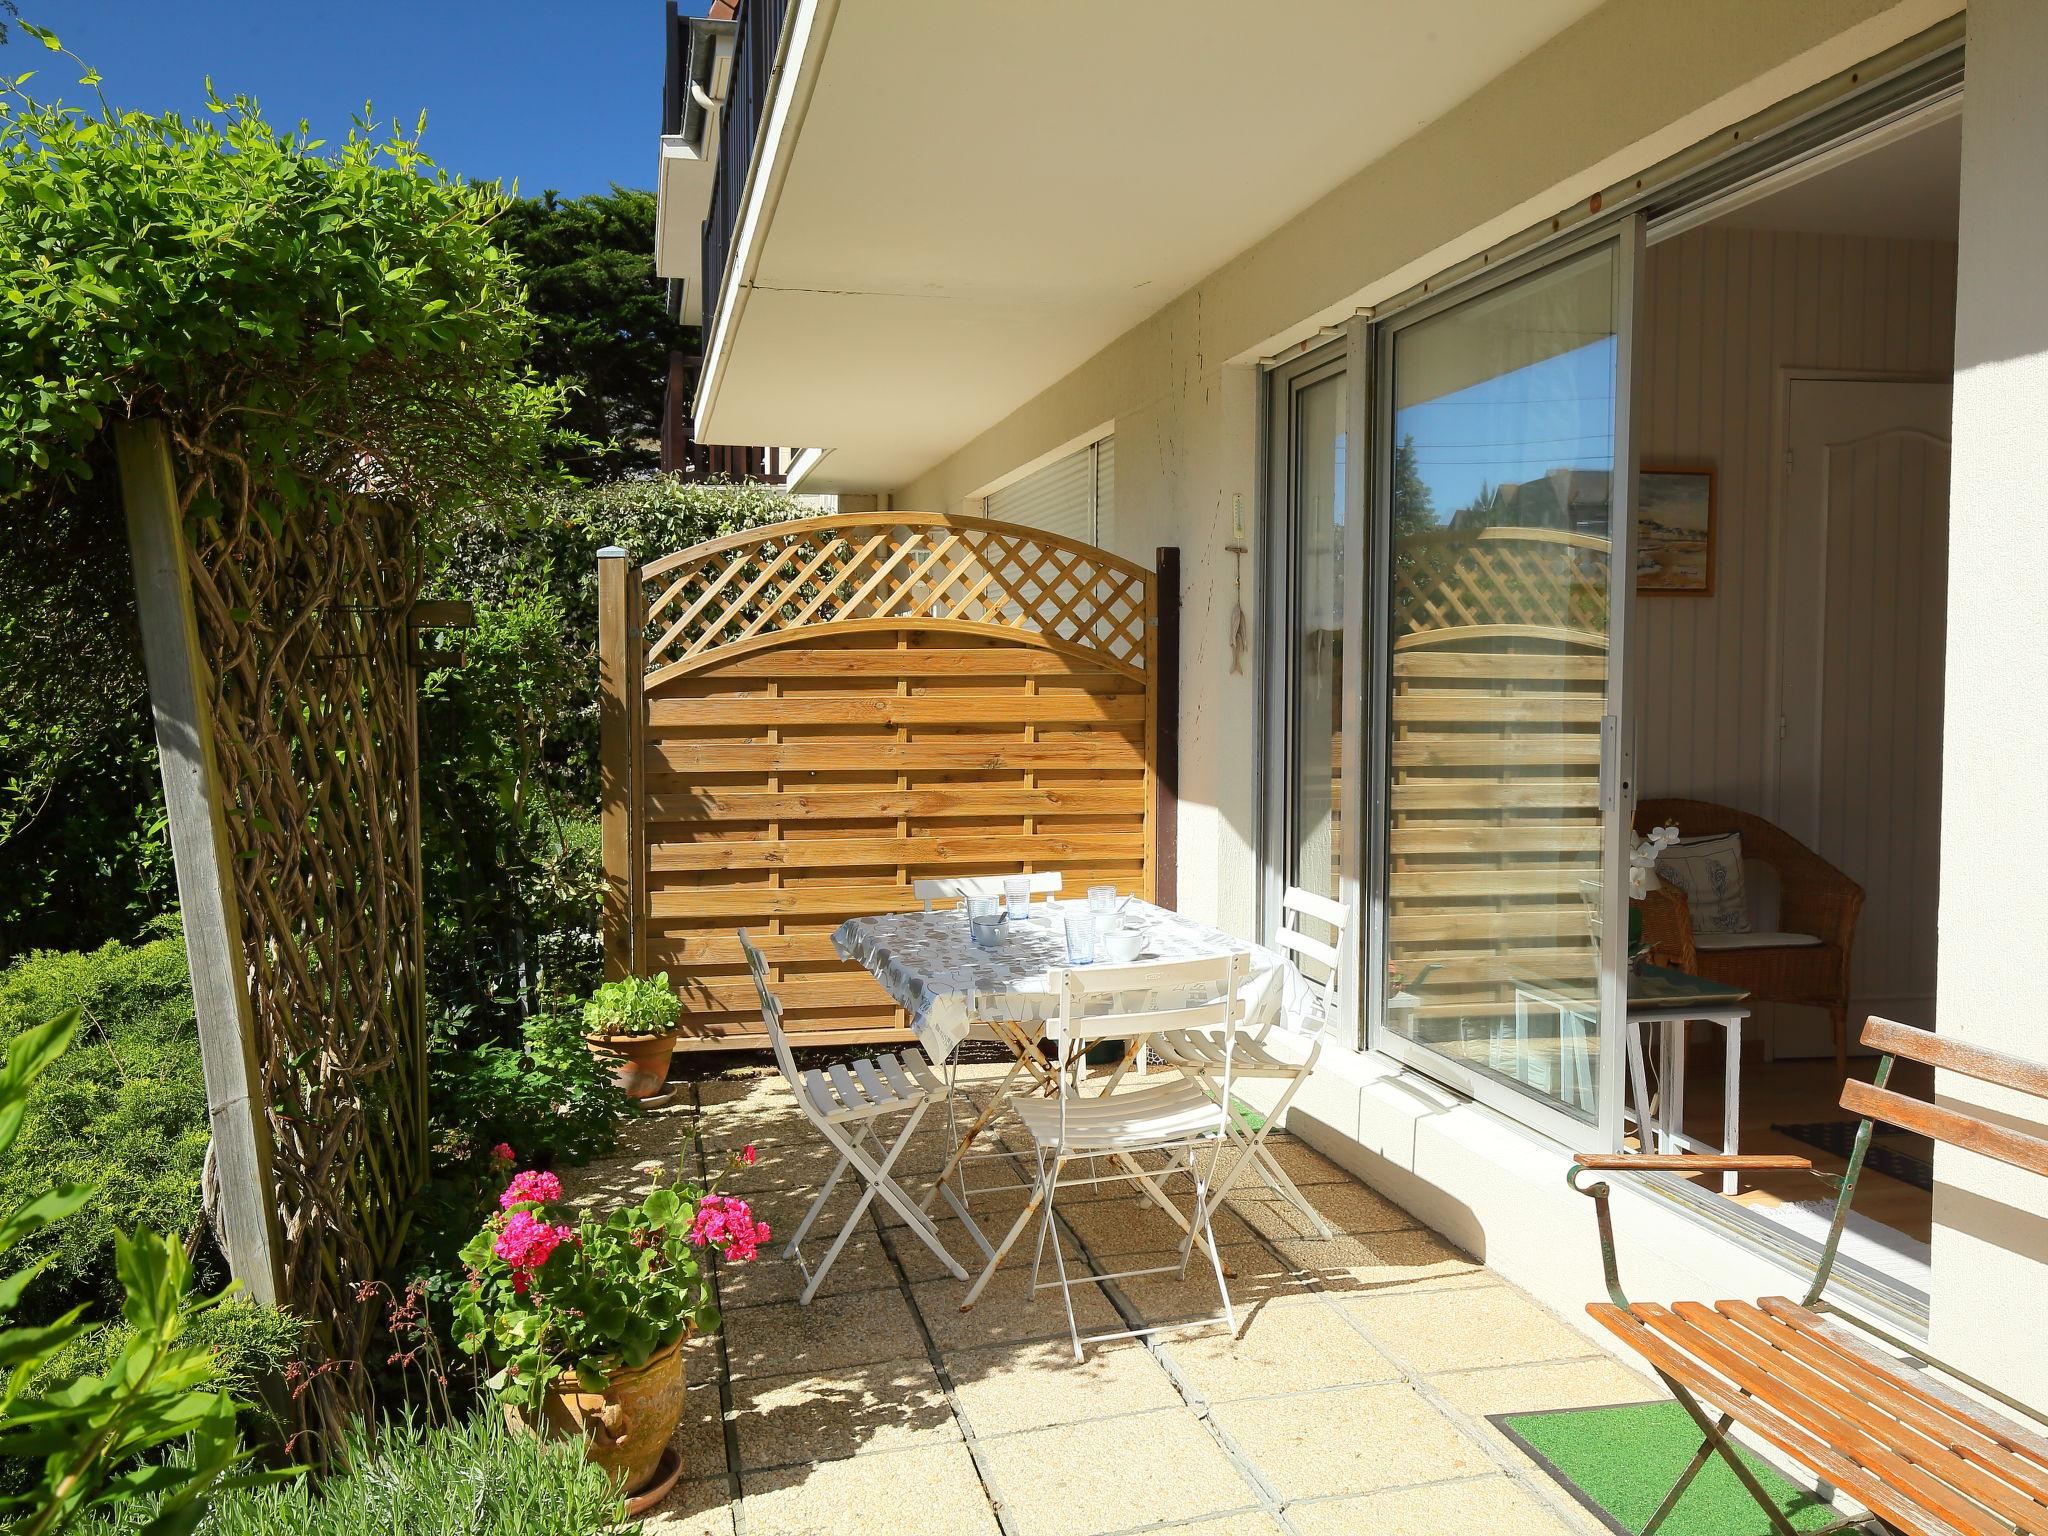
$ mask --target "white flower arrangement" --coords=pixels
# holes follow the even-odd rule
[[[1648,835],[1634,842],[1630,855],[1629,888],[1631,899],[1641,899],[1650,890],[1662,886],[1654,871],[1657,861],[1663,850],[1681,840],[1677,825],[1664,825],[1650,829]]]

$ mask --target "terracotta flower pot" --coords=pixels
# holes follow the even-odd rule
[[[629,1098],[641,1100],[657,1097],[666,1091],[667,1076],[676,1032],[672,1030],[660,1035],[611,1036],[585,1035],[586,1044],[593,1054],[610,1066],[616,1081]]]
[[[647,1488],[661,1471],[662,1456],[673,1438],[683,1408],[685,1385],[680,1339],[653,1355],[642,1368],[613,1371],[603,1394],[579,1391],[574,1374],[564,1374],[548,1392],[543,1406],[544,1432],[552,1436],[584,1438],[587,1458],[610,1472],[628,1497]]]

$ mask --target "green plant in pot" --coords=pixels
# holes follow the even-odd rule
[[[598,986],[583,1007],[584,1036],[592,1052],[609,1063],[622,1090],[633,1099],[645,1101],[665,1093],[667,1072],[678,1024],[680,1004],[664,971],[652,977],[627,977]]]
[[[500,1397],[510,1422],[546,1433],[581,1436],[589,1458],[610,1470],[636,1506],[652,1505],[681,1473],[679,1461],[664,1458],[680,1415],[685,1385],[681,1346],[692,1332],[711,1332],[720,1325],[710,1277],[712,1251],[730,1262],[749,1262],[771,1234],[742,1198],[718,1193],[723,1174],[703,1184],[678,1177],[660,1183],[637,1203],[602,1216],[563,1209],[560,1181],[551,1173],[528,1169],[514,1175],[493,1215],[461,1251],[466,1273],[455,1309],[457,1343],[484,1363],[486,1387]],[[750,1147],[732,1158],[726,1173],[755,1162]]]

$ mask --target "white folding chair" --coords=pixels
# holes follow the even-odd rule
[[[1222,1314],[1173,1328],[1223,1323],[1234,1332],[1234,1315],[1211,1221],[1216,1155],[1229,1144],[1228,1096],[1236,1041],[1245,1010],[1240,991],[1251,966],[1247,952],[1188,960],[1068,969],[1052,973],[1060,1010],[1053,1034],[1056,1093],[1012,1102],[1034,1144],[1038,1170],[1030,1198],[968,1291],[961,1310],[970,1309],[1035,1216],[1042,1222],[1030,1279],[1033,1296],[1049,1238],[1077,1361],[1085,1342],[1160,1331],[1145,1327],[1081,1337],[1072,1301],[1072,1286],[1160,1273],[1185,1273],[1197,1238],[1203,1241],[1221,1298]],[[1059,1188],[1121,1181],[1136,1183],[1152,1200],[1173,1209],[1160,1181],[1180,1171],[1190,1175],[1195,1197],[1175,1263],[1100,1275],[1070,1274],[1052,1221]],[[1116,1077],[1101,1093],[1083,1096],[1084,1063],[1090,1047],[1107,1040],[1137,1041],[1174,1031],[1202,1031],[1220,1041],[1221,1101],[1190,1075],[1116,1091]],[[1154,1172],[1138,1161],[1142,1155],[1164,1155],[1167,1164]],[[1102,1171],[1069,1178],[1067,1169],[1076,1163]],[[1122,1005],[1132,998],[1142,1003],[1135,1011]]]
[[[943,1062],[950,1155],[938,1181],[921,1203],[928,1211],[938,1190],[956,1177],[963,1197],[972,1198],[964,1166],[971,1161],[1007,1160],[1007,1153],[969,1155],[972,1146],[1004,1104],[1017,1078],[1027,1072],[1040,1087],[1050,1089],[1051,1068],[1033,1033],[1005,1021],[972,1020],[966,1040],[999,1043],[1012,1052],[1015,1060],[992,1096],[963,1133],[959,1128],[957,1110],[957,1054]],[[1060,871],[1043,871],[1027,875],[1001,874],[919,878],[913,881],[913,894],[930,913],[941,900],[963,902],[970,897],[1002,898],[1008,880],[1025,879],[1032,897],[1049,897],[1063,890],[1063,877]],[[981,1192],[1019,1187],[1013,1183],[981,1186]]]
[[[1233,1111],[1229,1118],[1230,1135],[1240,1154],[1236,1163],[1220,1181],[1215,1199],[1225,1198],[1247,1167],[1255,1167],[1327,1239],[1333,1230],[1281,1167],[1266,1140],[1318,1063],[1324,1026],[1334,1019],[1343,947],[1349,924],[1350,910],[1339,902],[1292,886],[1283,893],[1277,945],[1288,952],[1304,987],[1296,999],[1283,994],[1272,1019],[1257,1031],[1244,1034],[1236,1042],[1234,1074],[1238,1080],[1259,1079],[1284,1084],[1280,1096],[1255,1131],[1247,1127]],[[1149,1054],[1224,1098],[1222,1041],[1211,1031],[1179,1030],[1161,1034],[1148,1043]],[[1334,931],[1328,942],[1301,932],[1302,919],[1313,919]],[[1291,1051],[1273,1049],[1284,1038],[1292,1042]],[[1286,976],[1274,978],[1284,988]]]
[[[967,1279],[966,1271],[945,1248],[927,1214],[898,1183],[891,1170],[934,1099],[943,1095],[946,1088],[917,1049],[799,1072],[784,1026],[780,1004],[770,989],[766,962],[743,929],[738,936],[758,991],[765,1025],[777,1065],[791,1088],[799,1109],[841,1157],[786,1245],[782,1256],[795,1259],[807,1279],[799,1303],[808,1304],[875,1197],[886,1202],[956,1278]],[[859,1174],[866,1187],[815,1271],[803,1260],[800,1246],[849,1166]],[[877,1130],[878,1123],[900,1117],[900,1129],[886,1146]],[[966,1214],[948,1190],[947,1196],[964,1220]]]

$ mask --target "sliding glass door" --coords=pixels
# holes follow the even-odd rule
[[[1381,326],[1377,341],[1379,462],[1374,596],[1375,807],[1375,1045],[1571,1143],[1612,1146],[1620,1134],[1626,921],[1625,778],[1619,743],[1633,479],[1626,404],[1636,231],[1633,224],[1584,241],[1519,273],[1403,312]]]
[[[1363,434],[1362,399],[1353,384],[1354,367],[1362,356],[1362,332],[1275,372],[1270,381],[1267,515],[1261,536],[1267,619],[1261,675],[1267,713],[1264,896],[1268,934],[1277,922],[1279,894],[1293,885],[1349,904],[1356,900],[1359,694],[1362,676],[1355,642],[1363,531],[1355,509],[1361,484],[1352,455]],[[1357,1044],[1356,1023],[1340,1025],[1345,1044]],[[1335,939],[1308,919],[1300,924],[1318,938]],[[1358,1010],[1347,1004],[1338,1018],[1353,1021]]]

